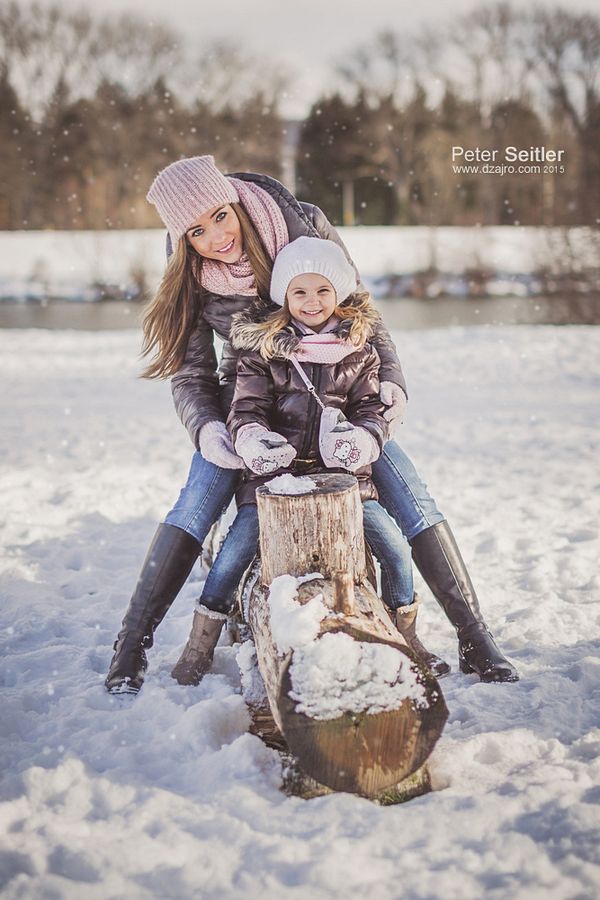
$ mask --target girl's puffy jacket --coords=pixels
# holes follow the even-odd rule
[[[238,353],[229,342],[232,315],[248,308],[251,301],[246,295],[226,296],[205,292],[203,310],[189,342],[184,362],[171,381],[172,393],[177,413],[187,429],[194,444],[198,448],[198,434],[203,425],[212,420],[226,420],[230,408],[234,388]],[[250,173],[235,173],[232,177],[255,183],[270,193],[281,208],[287,225],[290,242],[303,235],[326,238],[340,244],[351,263],[352,261],[337,232],[320,209],[314,205],[300,202],[281,184],[269,176]],[[372,342],[381,360],[380,381],[390,381],[401,386],[406,393],[406,385],[394,343],[378,315],[373,324]],[[225,342],[221,362],[218,367],[214,343],[215,334]],[[170,245],[167,239],[167,252],[170,253]]]
[[[274,306],[258,301],[234,318],[231,330],[231,343],[239,353],[235,390],[227,423],[234,442],[241,426],[256,422],[284,436],[297,452],[297,457],[290,467],[265,476],[246,470],[236,496],[237,505],[255,502],[255,488],[279,474],[291,473],[295,475],[348,470],[325,468],[319,453],[319,428],[321,409],[288,357],[298,345],[300,336],[292,323],[274,336],[275,357],[266,361],[258,351],[264,335],[254,325]],[[381,450],[387,438],[387,422],[383,417],[384,407],[379,397],[380,373],[380,358],[373,344],[367,342],[364,347],[335,364],[302,363],[302,367],[325,405],[341,409],[352,424],[366,429],[376,438]],[[371,476],[371,467],[367,466],[356,472],[362,500],[378,498]],[[360,314],[363,336],[371,336],[373,316]],[[351,324],[347,319],[341,321],[334,333],[339,337],[346,338]]]

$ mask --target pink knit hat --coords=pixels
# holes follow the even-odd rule
[[[154,180],[148,192],[146,199],[155,206],[169,232],[173,248],[197,218],[210,209],[222,205],[239,202],[239,196],[233,184],[216,167],[213,156],[208,155],[177,160],[161,171]]]

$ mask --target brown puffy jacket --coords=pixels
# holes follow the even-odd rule
[[[203,425],[212,420],[226,421],[234,391],[238,351],[229,342],[232,315],[250,307],[251,299],[247,296],[226,296],[205,292],[202,313],[190,338],[184,362],[170,382],[176,410],[195,446],[199,448],[198,435]],[[250,173],[236,173],[233,177],[252,182],[269,192],[280,206],[286,222],[290,242],[303,235],[321,237],[339,243],[351,263],[348,252],[335,229],[320,209],[313,205],[299,202],[284,186],[269,176]],[[371,340],[381,359],[380,380],[399,384],[406,393],[406,385],[394,344],[381,319],[378,315],[373,323],[373,332]],[[220,365],[218,365],[214,344],[215,334],[225,342]],[[166,251],[170,252],[169,242]]]
[[[257,423],[284,436],[298,453],[290,468],[278,470],[274,475],[348,471],[344,469],[326,469],[319,452],[319,426],[321,410],[289,358],[299,344],[301,336],[292,323],[274,337],[275,357],[266,361],[259,353],[264,334],[255,327],[265,316],[265,306],[259,301],[234,318],[230,334],[233,347],[239,351],[235,389],[227,424],[234,441],[240,428],[246,424]],[[383,416],[384,408],[379,396],[381,358],[372,344],[366,342],[363,348],[349,355],[337,364],[302,363],[302,367],[314,385],[324,405],[341,409],[353,425],[363,427],[375,437],[381,450],[388,435],[387,423]],[[273,478],[273,474],[261,476],[246,469],[235,499],[238,505],[253,503],[256,487]],[[371,478],[371,467],[367,466],[356,471],[362,500],[377,499],[377,492]],[[368,313],[359,315],[363,338],[370,338],[376,314],[372,308]],[[347,338],[351,322],[346,319],[341,321],[334,333],[339,337]],[[345,302],[354,303],[354,297]]]

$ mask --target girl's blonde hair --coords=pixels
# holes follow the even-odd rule
[[[336,306],[332,314],[336,316],[341,320],[347,319],[351,320],[351,324],[347,339],[356,346],[356,350],[361,350],[371,333],[371,324],[378,319],[378,314],[372,303],[369,292],[357,291],[350,295],[343,303]],[[259,353],[266,360],[273,358],[276,353],[274,339],[276,334],[288,326],[292,318],[286,297],[283,307],[279,310],[275,310],[262,322],[255,325],[252,329],[263,335]]]
[[[143,339],[141,356],[145,357],[156,350],[156,356],[141,375],[146,378],[166,378],[176,373],[183,363],[190,337],[202,312],[204,297],[204,290],[201,285],[202,258],[189,243],[184,235],[174,248],[160,284],[143,317]],[[255,276],[258,296],[266,299],[269,295],[270,280],[273,265],[249,216],[239,203],[231,203],[240,224],[243,248],[248,257]]]

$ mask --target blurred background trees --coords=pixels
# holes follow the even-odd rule
[[[436,225],[508,224],[539,225],[598,225],[600,192],[600,17],[561,9],[517,9],[503,2],[476,10],[446,28],[401,38],[392,32],[380,33],[332,65],[330,83],[301,122],[285,122],[280,106],[288,81],[274,53],[272,60],[257,59],[230,42],[190,51],[179,33],[132,15],[105,16],[1,0],[0,17],[0,229],[37,228],[134,228],[158,225],[156,214],[143,198],[155,173],[177,157],[213,152],[224,171],[255,170],[281,178],[301,197],[320,204],[336,223]],[[452,145],[493,148],[542,146],[564,149],[565,174],[505,175],[458,175],[452,169]]]

